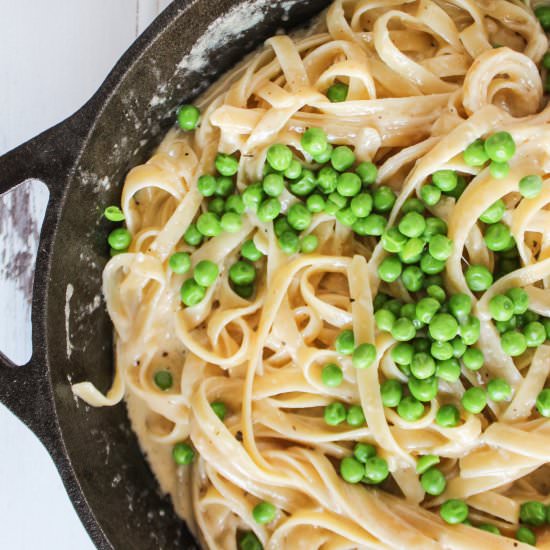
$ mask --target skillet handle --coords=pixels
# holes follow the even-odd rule
[[[11,190],[19,184],[31,178],[41,180],[48,188],[50,194],[40,237],[37,256],[37,267],[34,274],[32,308],[32,335],[33,353],[27,365],[17,366],[0,352],[0,401],[25,423],[48,447],[57,432],[53,396],[49,381],[46,322],[48,265],[47,259],[52,250],[53,237],[55,233],[67,184],[91,127],[91,110],[86,106],[71,117],[11,151],[0,158],[0,195]]]

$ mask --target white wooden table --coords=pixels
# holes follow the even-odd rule
[[[122,53],[171,0],[0,0],[0,72],[2,79],[0,86],[0,155],[72,114],[93,94]],[[12,550],[92,550],[93,546],[71,505],[52,461],[36,437],[6,409],[0,405],[0,548]],[[30,356],[30,295],[20,283],[21,274],[16,274],[14,256],[21,249],[36,254],[37,236],[32,230],[32,219],[40,224],[47,198],[47,192],[28,197],[19,189],[0,198],[0,350],[17,363],[24,364]],[[18,211],[16,216],[28,218],[28,231],[22,236],[13,231],[10,216],[17,191],[24,199],[29,212]]]

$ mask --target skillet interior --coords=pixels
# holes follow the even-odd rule
[[[281,27],[299,24],[324,8],[327,0],[252,0],[248,2],[200,0],[183,2],[177,1],[161,16],[123,59],[102,89],[86,108],[95,120],[84,149],[62,198],[62,210],[54,241],[47,287],[47,353],[56,411],[67,453],[80,486],[67,487],[82,519],[98,547],[123,549],[174,548],[194,548],[193,538],[174,514],[168,500],[159,495],[156,482],[148,468],[129,426],[124,405],[95,410],[75,401],[70,390],[70,382],[89,380],[104,392],[110,387],[112,376],[112,327],[100,298],[101,272],[108,257],[105,239],[110,226],[100,215],[103,208],[118,201],[124,176],[131,167],[146,160],[172,122],[178,103],[190,100],[248,52]],[[68,358],[65,328],[68,284],[75,288],[69,303],[69,335],[72,351]],[[207,51],[195,47],[183,68],[177,66],[203,34],[209,47]]]

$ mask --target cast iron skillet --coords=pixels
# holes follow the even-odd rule
[[[162,497],[132,434],[123,404],[113,408],[92,409],[74,400],[69,382],[92,380],[103,392],[109,388],[112,376],[112,327],[102,302],[100,307],[92,307],[101,287],[101,272],[108,257],[105,239],[110,226],[100,215],[104,206],[117,203],[125,174],[133,166],[146,160],[172,123],[177,105],[192,99],[243,56],[280,28],[302,23],[326,6],[326,0],[176,0],[131,47],[93,98],[72,117],[0,158],[0,194],[29,178],[39,178],[49,187],[50,197],[41,235],[35,277],[32,309],[33,353],[29,364],[17,368],[0,353],[0,399],[36,433],[52,456],[76,510],[98,549],[196,548],[196,543],[184,524],[176,517],[167,498]],[[68,284],[75,288],[69,303],[69,329],[66,335],[66,295]],[[200,48],[201,41],[211,47],[206,51]],[[67,353],[67,338],[73,350]]]

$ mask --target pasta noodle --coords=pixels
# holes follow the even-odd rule
[[[104,396],[88,381],[74,385],[73,392],[92,406],[113,406],[125,398],[133,428],[161,486],[205,548],[220,549],[245,548],[239,540],[249,530],[268,549],[502,549],[529,548],[524,539],[515,540],[522,504],[534,500],[549,506],[550,421],[536,411],[537,398],[549,381],[550,349],[548,342],[515,357],[505,351],[491,299],[525,287],[533,319],[550,316],[550,109],[543,106],[543,86],[538,67],[549,43],[530,7],[518,0],[336,0],[312,27],[293,36],[277,35],[197,100],[202,122],[194,131],[171,130],[151,159],[129,171],[122,192],[121,206],[131,238],[130,248],[112,257],[103,273],[103,291],[115,329],[116,371],[113,388]],[[467,295],[479,324],[479,341],[470,344],[483,355],[482,368],[470,369],[462,358],[460,379],[435,379],[438,392],[425,400],[424,413],[411,420],[383,402],[382,385],[389,379],[406,385],[412,375],[392,355],[398,343],[393,331],[383,331],[374,319],[379,295],[415,304],[426,292],[410,289],[402,279],[390,284],[379,276],[389,252],[378,235],[361,235],[327,211],[316,212],[301,238],[314,234],[318,248],[312,253],[283,252],[277,227],[248,207],[234,232],[223,231],[195,247],[181,238],[210,206],[198,187],[199,176],[213,173],[218,152],[237,158],[236,193],[263,179],[271,145],[286,144],[304,167],[316,171],[321,167],[303,142],[307,129],[321,128],[332,146],[348,146],[358,162],[373,162],[379,169],[374,189],[384,186],[397,197],[387,216],[387,228],[399,226],[411,198],[424,198],[423,188],[439,170],[461,174],[463,194],[444,193],[423,215],[443,219],[453,246],[442,274],[447,293]],[[348,482],[338,469],[357,442],[372,444],[391,473],[380,487]],[[168,261],[175,251],[188,252],[193,269],[204,259],[214,263],[220,272],[198,303],[185,308],[179,290],[189,276],[173,272]],[[467,163],[463,154],[472,142],[506,131],[517,147],[501,178],[488,165]],[[479,218],[502,198],[502,219],[516,242],[519,264],[497,276],[505,260],[487,244],[487,226]],[[237,288],[229,273],[250,238],[258,252],[256,285],[248,296]],[[490,399],[483,411],[470,412],[461,407],[470,388],[486,389],[489,379],[505,380],[513,392],[509,401]],[[452,525],[440,517],[439,507],[450,499],[463,499],[469,507],[471,524],[493,523],[502,537],[467,524]],[[355,342],[374,344],[376,351],[368,368],[356,368],[355,357],[337,350],[337,336],[345,329],[352,330]],[[417,470],[424,456],[438,455],[446,489],[430,496]],[[482,266],[495,274],[494,282],[480,291],[471,288],[468,265]],[[523,197],[517,183],[529,173],[542,177],[542,189],[536,197]],[[197,455],[190,465],[179,465],[172,458],[174,446],[188,439]],[[348,407],[348,422],[326,423],[326,408],[336,401]],[[444,425],[436,415],[449,403],[462,410],[455,425]],[[278,198],[284,215],[301,199],[286,186]],[[257,522],[256,504],[266,501],[277,509],[269,522]],[[342,383],[323,384],[323,366],[337,363]],[[346,101],[329,101],[326,91],[336,83],[345,84]],[[535,528],[540,547],[550,548],[549,527]],[[161,368],[173,381],[163,388],[154,380]],[[353,405],[363,411],[365,422],[349,421]],[[211,403],[223,403],[228,415],[218,415]]]

